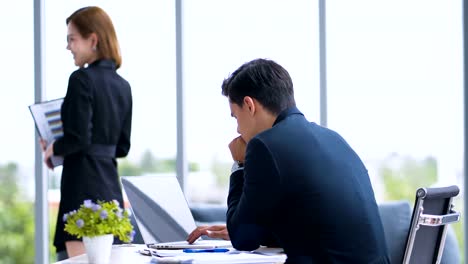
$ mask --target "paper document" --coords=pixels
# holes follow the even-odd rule
[[[156,249],[210,249],[219,248],[232,247],[232,245],[230,241],[222,240],[200,240],[200,239],[195,242],[196,243],[190,244],[186,241],[178,241],[163,243],[148,244],[148,247]]]
[[[208,253],[223,253],[229,252],[226,254],[256,254],[268,256],[277,256],[284,257],[284,250],[281,248],[271,248],[263,246],[253,251],[240,251],[233,248],[217,248],[224,251],[216,252],[216,249],[210,249],[214,251]],[[154,249],[148,248],[150,249],[146,249],[152,256],[161,257],[171,257],[182,256],[186,256],[191,252],[187,252],[187,250],[194,250],[192,249]],[[203,253],[203,251],[199,251],[196,253]],[[193,249],[196,250],[198,249]]]
[[[284,254],[271,256],[263,255],[252,253],[241,253],[237,254],[223,253],[186,253],[186,255],[179,255],[171,257],[162,257],[152,256],[151,263],[159,264],[166,263],[195,264],[224,264],[222,263],[231,264],[235,263],[242,264],[252,264],[256,263],[271,264],[284,263],[286,259],[286,255]]]
[[[286,259],[286,255],[284,253],[282,248],[274,248],[260,247],[259,249],[252,251],[239,251],[232,248],[227,252],[221,253],[217,252],[205,253],[201,252],[195,253],[187,253],[182,250],[160,250],[148,249],[151,253],[152,257],[151,263],[168,263],[191,264],[210,264],[233,263],[244,264],[263,263],[265,264],[270,263],[275,264],[280,263],[284,263]]]
[[[61,118],[61,106],[63,102],[63,98],[53,100],[35,104],[29,106],[30,111],[34,120],[36,128],[41,138],[47,141],[47,144],[50,144],[58,138],[63,136],[63,130]],[[63,157],[59,156],[52,156],[51,159],[52,165],[55,167],[63,164]]]

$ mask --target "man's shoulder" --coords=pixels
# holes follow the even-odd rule
[[[293,118],[288,118],[280,122],[271,128],[260,133],[253,138],[257,138],[262,141],[266,142],[273,141],[273,142],[280,138],[283,140],[287,140],[291,134],[295,134],[300,131],[309,133],[325,129],[314,122],[310,122],[302,116],[296,116]]]

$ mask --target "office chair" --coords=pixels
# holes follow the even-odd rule
[[[446,225],[460,220],[460,213],[454,211],[452,201],[453,197],[457,196],[460,189],[456,186],[447,186],[449,187],[429,188],[419,188],[416,193],[416,198],[407,239],[405,252],[402,263],[407,264],[413,264],[440,263],[445,241],[447,229]]]

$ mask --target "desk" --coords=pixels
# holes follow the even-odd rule
[[[116,264],[127,264],[132,263],[130,264],[148,263],[151,261],[151,257],[142,255],[136,252],[138,249],[147,247],[144,245],[113,245],[111,253],[111,258],[109,263]],[[88,264],[88,259],[86,254],[81,255],[61,261],[54,264]]]
[[[142,255],[137,252],[140,249],[147,247],[144,245],[114,245],[111,252],[111,258],[108,264],[147,264],[151,262],[152,257]],[[61,261],[54,264],[88,264],[88,260],[86,254],[81,255]],[[251,263],[253,262],[244,262],[235,261],[235,255],[232,255],[234,263]],[[195,260],[194,263],[205,263],[205,261]],[[269,259],[268,262],[264,260],[257,263],[271,263]],[[277,258],[273,264],[280,264],[284,262],[277,263],[278,259]],[[260,255],[255,254],[251,254],[252,256],[259,257]],[[224,258],[223,263],[227,263]],[[283,254],[283,262],[285,258]],[[213,263],[211,260],[209,263]],[[217,252],[213,254],[218,254]]]

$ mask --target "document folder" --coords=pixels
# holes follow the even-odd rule
[[[29,106],[29,109],[32,115],[37,130],[39,135],[42,139],[46,140],[48,145],[49,145],[55,140],[63,135],[63,129],[61,117],[61,106],[63,102],[63,98],[47,101],[35,104]],[[55,167],[63,164],[63,157],[59,156],[52,156],[51,159],[52,165]]]

